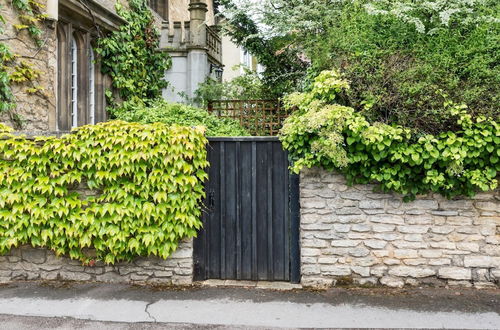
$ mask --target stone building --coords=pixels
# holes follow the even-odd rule
[[[20,118],[15,118],[7,113],[0,113],[0,122],[32,134],[50,132],[67,131],[77,126],[96,123],[107,119],[105,91],[111,87],[111,79],[101,73],[94,49],[98,35],[115,30],[125,21],[115,11],[116,0],[44,0],[44,10],[47,16],[42,25],[41,46],[37,46],[26,30],[15,29],[22,23],[19,18],[20,13],[9,4],[0,7],[0,13],[5,20],[2,40],[18,58],[29,63],[39,75],[32,82],[13,85],[12,88],[16,104],[15,112]],[[182,101],[181,95],[192,97],[199,83],[204,81],[209,74],[215,75],[222,70],[221,57],[221,42],[214,27],[215,21],[214,5],[212,0],[170,0],[149,0],[149,4],[155,15],[157,26],[161,31],[161,48],[173,57],[173,66],[166,74],[164,78],[171,82],[171,87],[163,93],[169,101]],[[122,1],[123,6],[127,6],[127,1]]]
[[[21,127],[5,114],[1,114],[0,121],[22,130],[32,132],[67,131],[74,127],[106,120],[105,106],[105,90],[111,85],[109,78],[101,74],[98,61],[94,61],[95,57],[94,47],[99,32],[105,33],[116,29],[125,22],[115,13],[114,0],[100,0],[83,2],[75,0],[48,0],[44,3],[47,17],[42,23],[42,43],[39,48],[25,30],[17,31],[14,25],[22,23],[19,19],[19,14],[9,5],[2,7],[2,15],[6,20],[4,36],[8,47],[21,58],[26,58],[40,76],[31,82],[41,88],[38,93],[30,93],[25,83],[12,86],[16,101],[16,113],[21,116],[23,123]]]
[[[228,35],[222,35],[222,46],[223,52],[222,57],[222,61],[224,65],[224,71],[222,77],[223,81],[230,81],[240,76],[249,71],[251,72],[262,73],[265,69],[265,67],[259,63],[257,57],[253,55],[247,50],[245,48],[234,43]]]
[[[218,31],[214,0],[170,0],[168,4],[167,19],[163,21],[161,42],[159,46],[172,56],[172,68],[166,72],[165,79],[170,82],[170,86],[163,93],[164,98],[170,101],[181,102],[194,97],[200,83],[202,83],[209,77],[220,80],[223,72],[222,53],[222,43]]]

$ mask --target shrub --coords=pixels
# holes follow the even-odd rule
[[[379,121],[411,127],[427,133],[440,133],[456,126],[441,106],[447,99],[459,104],[468,104],[468,112],[476,116],[484,115],[499,119],[500,89],[500,24],[498,19],[490,16],[490,12],[498,14],[499,4],[489,1],[374,1],[346,2],[336,19],[329,18],[330,23],[319,36],[305,41],[305,49],[312,61],[311,75],[316,76],[320,71],[334,69],[343,74],[352,86],[342,99],[345,104],[362,111],[371,122]]]
[[[291,94],[286,101],[288,106],[298,108],[285,122],[280,135],[284,148],[288,150],[293,163],[293,170],[298,173],[301,168],[318,166],[331,170],[338,170],[345,174],[349,183],[365,183],[378,182],[382,191],[394,191],[406,195],[406,199],[413,199],[415,195],[436,192],[448,197],[459,195],[473,196],[476,191],[495,189],[498,185],[497,175],[500,170],[500,125],[490,118],[480,117],[473,119],[464,106],[458,106],[448,103],[443,106],[443,111],[455,120],[456,126],[460,128],[455,132],[443,132],[437,135],[422,134],[411,129],[396,125],[389,125],[378,122],[371,123],[362,115],[352,108],[334,103],[339,96],[339,92],[345,91],[347,82],[335,72],[324,72],[315,80],[311,92]]]
[[[8,135],[6,127],[0,125],[0,170],[0,254],[24,244],[48,248],[60,255],[68,255],[85,263],[95,260],[101,260],[110,264],[123,260],[130,260],[137,256],[156,256],[167,258],[176,248],[180,240],[195,236],[202,224],[200,220],[201,211],[200,204],[204,194],[203,181],[207,178],[206,141],[202,128],[192,128],[157,124],[145,125],[116,121],[78,128],[73,134],[57,138],[51,137],[32,140]],[[79,193],[80,189],[93,190],[95,197]]]
[[[194,102],[203,106],[207,105],[208,101],[215,100],[247,100],[270,99],[277,98],[277,95],[272,92],[265,87],[258,74],[247,69],[244,74],[235,78],[230,81],[223,82],[219,82],[209,78],[202,84],[200,84],[195,97]]]
[[[243,136],[250,135],[236,121],[228,118],[220,118],[214,115],[209,114],[206,110],[191,106],[174,103],[168,103],[162,100],[158,100],[149,106],[141,105],[134,103],[124,103],[121,108],[116,110],[114,114],[118,119],[131,122],[148,123],[154,123],[159,122],[168,125],[197,126],[205,126],[207,136]]]

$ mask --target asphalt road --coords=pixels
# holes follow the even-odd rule
[[[194,287],[182,290],[169,288],[94,284],[54,283],[17,283],[0,287],[0,329],[101,329],[220,328],[225,329],[244,328],[445,328],[500,329],[500,290],[448,289],[333,289],[326,291],[313,291],[299,290],[282,292],[270,290],[235,288],[214,288]]]

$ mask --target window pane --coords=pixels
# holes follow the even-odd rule
[[[71,105],[71,127],[74,128],[78,126],[78,92],[77,88],[78,74],[77,60],[78,54],[77,44],[74,36],[71,41]]]
[[[90,47],[89,52],[89,107],[89,114],[90,124],[95,124],[95,69],[94,56],[94,52],[92,47]]]

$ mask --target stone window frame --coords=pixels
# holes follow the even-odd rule
[[[70,52],[71,37],[75,36],[78,46],[78,86],[77,107],[78,117],[77,122],[78,126],[102,122],[108,120],[108,115],[106,111],[106,90],[112,89],[112,82],[110,77],[101,73],[101,65],[95,50],[98,36],[117,29],[124,21],[114,13],[97,3],[91,2],[84,6],[80,2],[72,0],[60,0],[58,20],[56,25],[57,47],[57,91],[56,122],[58,131],[68,131],[72,129],[71,110],[71,89],[69,77],[71,73]],[[93,79],[93,88],[94,96],[93,100],[88,99],[92,95],[90,83]],[[92,58],[90,51],[93,51],[95,62],[90,64]],[[93,104],[94,110],[93,117],[90,108]],[[93,78],[90,72],[93,66]]]
[[[88,72],[89,78],[88,95],[89,105],[88,103],[89,115],[89,124],[94,125],[96,122],[96,77],[98,74],[96,71],[96,56],[93,45],[91,43],[88,50],[89,65]]]
[[[106,106],[105,97],[105,90],[110,84],[110,80],[100,72],[100,66],[98,62],[90,63],[92,60],[91,51],[93,52],[96,36],[71,22],[60,19],[57,26],[58,48],[58,91],[57,114],[58,130],[63,131],[67,131],[75,127],[105,121],[107,117],[105,110]],[[72,78],[71,43],[73,39],[77,42],[77,91],[76,98],[77,102],[76,109],[72,109]],[[93,82],[93,100],[89,100],[91,88],[90,82]],[[73,112],[77,113],[76,119],[71,116]],[[93,77],[89,72],[93,68]],[[95,110],[91,113],[90,106]]]

